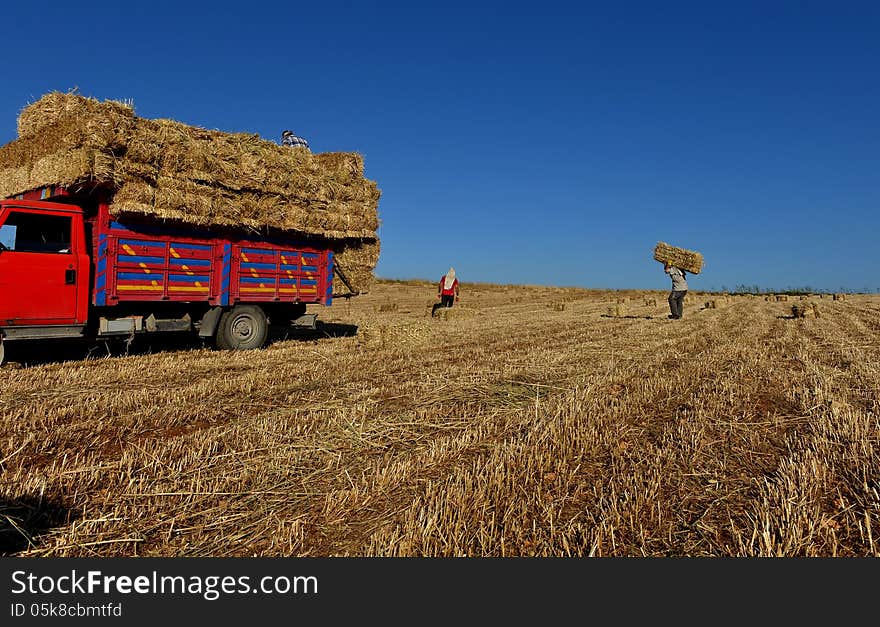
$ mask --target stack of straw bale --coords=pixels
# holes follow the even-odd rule
[[[819,310],[817,305],[814,301],[805,303],[792,305],[792,315],[796,318],[819,318],[820,316]]]
[[[172,120],[138,118],[130,104],[109,100],[104,102],[72,93],[51,92],[23,109],[18,119],[18,139],[0,147],[0,199],[49,185],[62,185],[74,190],[86,190],[101,186],[112,190],[111,212],[118,218],[141,216],[199,226],[246,228],[256,232],[275,230],[328,242],[348,278],[357,291],[368,292],[379,255],[378,204],[381,193],[375,182],[365,178],[362,155],[355,153],[334,152],[313,154],[306,149],[284,147],[253,134],[221,132],[188,125]]]
[[[699,274],[703,266],[703,257],[700,253],[677,247],[659,241],[655,247],[653,255],[655,260],[675,266],[693,274]]]

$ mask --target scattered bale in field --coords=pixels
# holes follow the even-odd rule
[[[563,299],[562,301],[553,301],[548,303],[548,307],[555,311],[564,311],[566,307],[566,303]]]
[[[792,314],[794,318],[816,318],[820,317],[819,310],[815,302],[810,302],[808,303],[792,305]]]
[[[654,259],[658,261],[671,264],[693,274],[700,274],[704,262],[702,254],[689,250],[672,246],[664,242],[658,242],[654,250]]]
[[[435,318],[436,319],[445,321],[448,320],[460,319],[470,317],[474,314],[473,310],[460,306],[448,308],[440,308],[436,311]]]
[[[779,302],[784,302],[788,301],[788,296],[786,295],[777,295],[776,297],[776,301]]]
[[[384,312],[397,311],[398,307],[397,303],[386,302],[378,306],[377,310],[380,312]]]
[[[627,298],[623,297],[624,298],[618,298],[616,299],[616,303],[621,304],[626,304],[627,302]]]
[[[655,299],[646,299],[645,302],[645,306],[654,307],[658,306],[657,305],[657,300]]]
[[[838,301],[842,301],[846,300],[846,295],[842,293],[835,293],[832,298],[833,300]]]
[[[717,301],[715,300],[711,300],[706,302],[704,308],[707,309],[716,309],[717,307]]]
[[[626,315],[626,307],[624,303],[617,303],[608,307],[606,315],[609,317],[622,317]]]

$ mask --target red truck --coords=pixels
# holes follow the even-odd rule
[[[316,314],[306,314],[307,304],[331,305],[335,256],[325,242],[291,238],[284,235],[261,236],[242,230],[172,226],[157,220],[116,219],[111,212],[107,193],[74,194],[62,187],[45,187],[0,202],[0,363],[4,361],[6,343],[57,338],[132,338],[143,333],[190,332],[211,340],[220,349],[254,349],[265,345],[270,323],[314,328]]]

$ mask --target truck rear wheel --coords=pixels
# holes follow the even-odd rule
[[[223,313],[219,322],[216,337],[217,347],[221,349],[246,350],[261,348],[267,340],[269,327],[266,315],[259,306],[251,305],[239,305]]]

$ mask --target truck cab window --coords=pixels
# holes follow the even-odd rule
[[[0,250],[14,250],[15,245],[16,225],[3,225],[0,229]]]
[[[13,211],[0,229],[0,242],[9,250],[18,252],[59,253],[63,254],[70,253],[71,243],[72,219],[68,216],[59,216]]]

